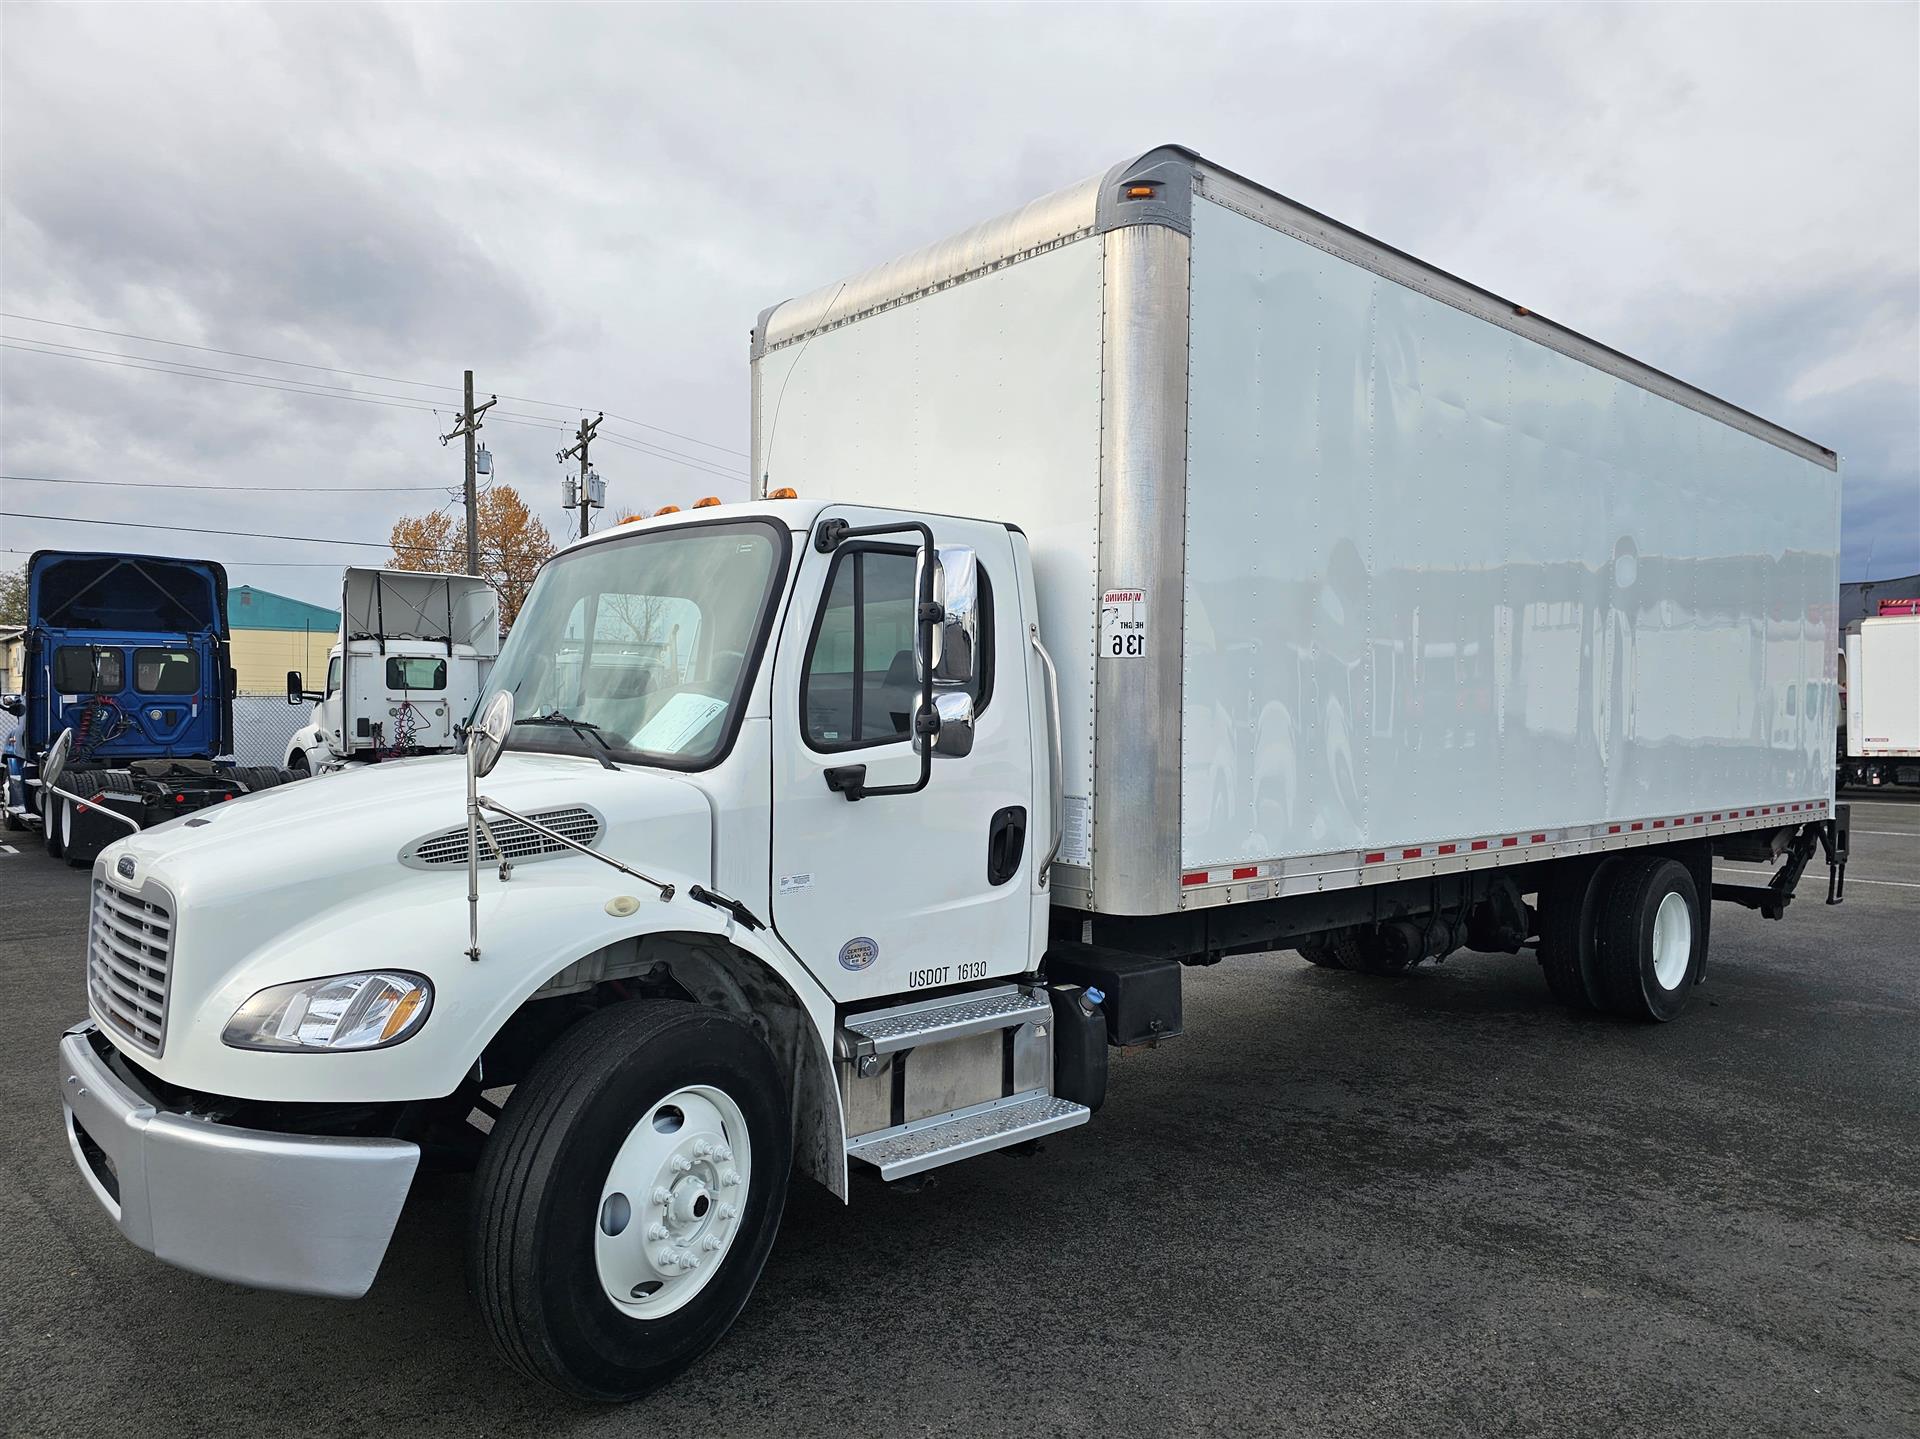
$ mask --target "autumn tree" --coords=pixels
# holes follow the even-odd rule
[[[23,563],[10,571],[0,571],[0,625],[22,625],[26,624],[28,604],[26,565]]]
[[[557,548],[546,526],[534,516],[511,486],[495,485],[482,492],[478,500],[480,571],[500,594],[502,624],[512,625],[540,566]],[[393,524],[389,539],[394,551],[386,566],[397,570],[465,572],[466,527],[441,510],[424,515],[403,517]]]

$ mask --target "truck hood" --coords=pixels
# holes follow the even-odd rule
[[[193,1089],[245,1097],[286,1097],[291,1080],[341,1099],[395,1094],[397,1080],[379,1061],[434,1073],[472,1063],[437,1052],[465,1036],[459,1012],[525,989],[606,939],[600,932],[619,913],[629,933],[690,902],[665,903],[638,881],[573,850],[521,855],[505,882],[491,863],[480,869],[481,965],[469,960],[464,758],[450,755],[379,764],[259,791],[109,845],[95,863],[94,878],[171,915],[171,953],[162,1054],[136,1056],[163,1079]],[[708,797],[689,779],[634,767],[608,771],[590,758],[510,752],[480,788],[509,808],[541,818],[686,893],[690,885],[712,883],[714,826]],[[220,1028],[248,996],[274,984],[377,967],[425,974],[435,986],[435,1017],[420,1037],[389,1052],[294,1057],[237,1051],[220,1043]],[[592,813],[581,834],[552,816],[565,809]],[[645,908],[602,908],[627,894]]]

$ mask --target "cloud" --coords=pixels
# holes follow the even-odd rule
[[[1920,546],[1915,430],[1920,143],[1911,7],[1719,8],[469,7],[335,7],[14,7],[0,59],[0,222],[5,310],[456,387],[469,366],[482,390],[564,403],[499,407],[572,425],[571,405],[603,406],[736,451],[747,448],[746,330],[761,307],[906,251],[1171,139],[1837,448],[1848,457],[1848,558]],[[218,482],[235,493],[115,491],[90,514],[381,540],[395,515],[441,503],[441,494],[292,495],[290,485],[452,485],[459,453],[438,443],[452,391],[275,367],[4,321],[5,332],[421,398],[439,415],[0,351],[0,465],[6,472]],[[370,552],[119,530],[124,542],[215,554],[244,579],[324,601],[332,565]],[[730,468],[740,483],[614,445],[599,457],[617,511],[744,489],[744,459],[652,433],[650,439]],[[485,433],[501,468],[557,530],[560,433],[498,416]],[[5,520],[5,547],[73,542],[78,527]],[[6,509],[72,502],[78,488],[8,486]]]

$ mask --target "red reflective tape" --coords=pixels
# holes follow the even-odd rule
[[[1370,864],[1383,862],[1386,855],[1382,852],[1367,853],[1364,857],[1364,862]]]
[[[1437,854],[1442,855],[1449,855],[1455,853],[1457,849],[1457,845],[1449,843],[1439,846],[1437,850]]]
[[[1183,874],[1181,882],[1184,887],[1203,885],[1208,882],[1208,875],[1204,872]]]
[[[1543,844],[1546,840],[1545,834],[1534,834],[1531,838],[1531,843],[1536,844]]]
[[[1250,879],[1258,876],[1258,866],[1235,867],[1232,872],[1233,879],[1238,880]]]
[[[1470,848],[1475,851],[1481,851],[1488,848],[1488,842],[1483,840],[1472,841]]]
[[[1517,838],[1509,836],[1503,838],[1501,842],[1503,847],[1512,847],[1518,844]]]
[[[1419,858],[1423,852],[1420,848],[1410,848],[1402,850],[1402,859],[1412,859]]]

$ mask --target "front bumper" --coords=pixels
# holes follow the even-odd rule
[[[70,1148],[85,1180],[129,1240],[155,1257],[191,1272],[260,1288],[350,1298],[364,1294],[376,1275],[418,1164],[419,1146],[396,1139],[314,1137],[241,1128],[162,1108],[157,1100],[108,1067],[109,1044],[90,1020],[67,1032],[60,1042],[61,1089]]]

